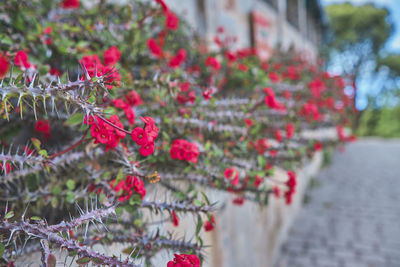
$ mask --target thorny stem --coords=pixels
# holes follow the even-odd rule
[[[73,149],[80,145],[85,139],[89,130],[88,128],[84,133],[84,134],[81,139],[72,145],[61,151],[57,153],[50,155],[49,159],[53,159],[68,152]]]

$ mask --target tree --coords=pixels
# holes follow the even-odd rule
[[[359,6],[355,6],[349,3],[343,4],[334,4],[326,7],[326,12],[329,19],[330,31],[327,38],[327,45],[329,56],[329,64],[332,66],[339,66],[343,74],[354,78],[356,85],[369,74],[373,77],[385,75],[385,68],[381,68],[383,65],[378,64],[384,54],[384,46],[394,28],[388,17],[390,12],[385,8],[378,8],[371,4],[367,4]],[[376,83],[370,84],[376,88],[383,88],[387,79],[372,79],[370,79]],[[356,114],[353,122],[353,130],[357,128],[362,111]],[[355,90],[354,102],[357,96],[357,90]]]

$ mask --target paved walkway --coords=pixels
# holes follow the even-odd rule
[[[345,154],[337,153],[333,158],[332,164],[321,172],[317,180],[320,185],[309,190],[310,201],[301,211],[295,221],[291,230],[287,241],[282,248],[277,267],[400,267],[400,140],[392,141],[365,139],[347,146]]]

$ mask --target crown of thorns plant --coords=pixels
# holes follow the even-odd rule
[[[189,27],[161,0],[147,3],[132,1],[124,6],[108,4],[105,0],[89,8],[82,6],[79,0],[49,1],[11,1],[1,2],[0,35],[0,142],[0,204],[1,209],[0,236],[0,255],[2,263],[14,267],[22,255],[40,253],[41,266],[56,266],[56,262],[116,266],[148,266],[161,250],[176,254],[165,266],[199,266],[204,258],[203,232],[213,231],[218,222],[218,210],[223,204],[210,201],[206,194],[212,190],[231,195],[230,201],[239,206],[248,201],[267,206],[270,197],[281,199],[289,206],[296,191],[296,172],[315,152],[355,139],[344,132],[352,110],[352,96],[345,94],[346,80],[323,71],[321,66],[306,62],[300,54],[276,53],[267,63],[260,60],[255,49],[235,49],[234,39],[220,27],[214,41],[218,49],[209,52]],[[314,138],[312,133],[336,126],[338,139]],[[96,250],[97,243],[109,246],[120,244],[121,251],[114,251],[112,256]],[[194,215],[193,229],[180,229],[180,220]],[[287,172],[287,180],[283,181],[273,178],[276,171]]]

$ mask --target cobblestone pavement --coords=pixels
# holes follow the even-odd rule
[[[332,164],[322,171],[316,181],[320,185],[308,190],[309,201],[299,213],[289,233],[288,239],[281,249],[276,267],[400,267],[400,140],[392,141],[387,141],[375,139],[363,139],[347,146],[345,153],[336,153],[333,158]]]

